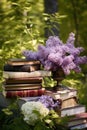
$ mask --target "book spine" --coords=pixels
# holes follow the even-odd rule
[[[34,84],[38,83],[42,83],[42,81],[43,77],[39,77],[35,78],[23,78],[19,79],[21,78],[17,78],[11,79],[13,78],[5,79],[5,84],[16,84],[25,83],[23,84],[30,83]]]
[[[34,77],[38,77],[51,76],[51,71],[35,71],[28,73],[30,72],[14,72],[4,71],[3,73],[3,77],[8,79],[9,78],[25,78]]]
[[[40,96],[44,94],[45,93],[45,89],[39,89],[37,90],[27,90],[13,91],[6,91],[6,98],[17,97],[31,97]]]
[[[14,66],[8,64],[4,65],[4,69],[3,67],[4,71],[15,72],[30,72],[38,70],[40,70],[40,65],[22,65]]]

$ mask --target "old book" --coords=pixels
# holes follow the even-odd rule
[[[21,107],[25,102],[34,101],[38,101],[40,97],[41,96],[37,96],[35,97],[22,97],[18,98],[17,102],[18,100],[18,105]]]
[[[84,123],[80,124],[73,126],[68,129],[72,130],[78,130],[82,129],[83,130],[87,130],[87,123]]]
[[[78,100],[77,97],[69,97],[69,98],[62,100],[61,108],[63,109],[64,108],[73,107],[77,105],[78,104]]]
[[[14,59],[9,59],[7,62],[7,64],[15,66],[18,65],[31,65],[40,64],[40,61],[36,60],[30,60],[18,58],[12,58]]]
[[[87,113],[85,112],[83,113],[77,114],[72,117],[70,117],[70,120],[68,122],[68,127],[72,127],[80,124],[87,123]]]
[[[42,88],[41,84],[14,84],[6,85],[8,84],[3,84],[3,86],[5,89],[6,90],[29,90],[38,89]]]
[[[6,96],[7,98],[18,97],[31,97],[40,96],[44,94],[45,93],[45,89],[43,88],[39,89],[31,90],[16,90],[10,91],[6,91]]]
[[[57,100],[58,99],[62,99],[62,100],[72,97],[76,97],[77,95],[77,90],[73,88],[69,87],[64,87],[64,89],[61,88],[61,90],[55,91],[50,90],[46,90],[45,95],[49,95],[50,96],[54,99]],[[62,87],[62,86],[61,85],[61,87]]]
[[[61,117],[74,115],[77,114],[86,112],[86,109],[84,105],[78,104],[75,106],[61,109]]]
[[[30,72],[38,70],[40,70],[40,64],[30,65],[29,64],[27,65],[28,64],[22,65],[14,65],[16,66],[13,65],[5,64],[3,68],[4,71],[17,72]]]
[[[38,71],[30,72],[15,72],[3,71],[3,77],[7,79],[10,78],[23,78],[36,77],[40,77],[51,76],[51,71],[39,70]]]
[[[22,83],[20,84],[25,83],[23,84],[28,83],[32,84],[30,83],[34,84],[38,83],[42,83],[42,81],[43,77],[25,77],[21,78],[11,78],[5,79],[5,84],[18,84]]]

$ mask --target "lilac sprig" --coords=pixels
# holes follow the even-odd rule
[[[56,100],[58,101],[54,101],[52,97],[46,95],[42,95],[39,99],[38,101],[39,101],[43,104],[50,110],[55,108],[58,107],[60,108],[60,103],[61,105],[60,101]]]
[[[74,33],[70,33],[68,38],[66,44],[63,43],[59,38],[60,37],[54,36],[50,36],[46,42],[46,43],[45,47],[44,45],[39,45],[38,47],[38,51],[36,52],[26,50],[28,51],[23,51],[23,55],[27,58],[25,59],[32,60],[30,59],[35,60],[39,60],[42,64],[45,70],[49,70],[54,71],[58,70],[60,67],[64,71],[65,75],[69,75],[71,71],[72,70],[76,72],[81,72],[80,64],[84,64],[86,63],[87,65],[87,56],[80,56],[80,53],[85,49],[82,47],[75,47],[74,45],[75,39],[75,35]]]

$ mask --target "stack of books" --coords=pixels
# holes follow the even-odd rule
[[[45,90],[46,89],[42,88],[42,80],[44,76],[51,76],[51,72],[50,71],[46,71],[40,70],[40,62],[38,61],[29,61],[25,59],[12,59],[8,60],[6,64],[4,66],[3,76],[5,80],[4,84],[3,85],[3,86],[5,90],[7,99],[8,98],[15,97],[19,96],[17,97],[31,97],[40,96],[44,94]]]
[[[59,90],[54,91],[50,90],[46,90],[45,93],[45,95],[47,95],[51,96],[54,100],[58,100],[61,99],[61,107],[60,111],[59,109],[56,109],[56,113],[57,111],[60,115],[62,117],[66,116],[70,118],[70,121],[68,122],[68,126],[71,130],[76,129],[80,129],[87,128],[87,118],[86,107],[83,105],[79,103],[78,97],[77,93],[78,95],[78,91],[76,89],[69,87],[61,85],[60,85],[58,89]]]

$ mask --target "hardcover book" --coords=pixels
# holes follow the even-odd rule
[[[14,59],[9,59],[7,62],[7,64],[15,66],[18,65],[27,65],[25,64],[30,65],[40,64],[40,61],[36,60],[29,60],[25,59],[13,58]]]
[[[73,88],[68,87],[64,87],[64,89],[60,88],[63,89],[58,91],[46,90],[45,95],[49,95],[50,96],[54,99],[56,100],[59,99],[63,99],[61,100],[67,99],[71,97],[76,97],[77,95],[77,90]],[[63,87],[62,85],[61,87]]]
[[[23,84],[28,83],[32,84],[30,83],[34,84],[38,83],[42,83],[42,81],[43,77],[25,77],[21,78],[11,78],[5,79],[5,84],[18,84],[22,83],[20,84],[25,83]]]
[[[87,128],[87,123],[83,123],[81,124],[80,124],[70,127],[70,130],[80,130],[81,129],[86,130]]]
[[[22,97],[18,98],[18,99],[17,102],[18,100],[18,105],[21,107],[25,102],[34,101],[38,101],[40,96],[35,96],[37,97]]]
[[[3,76],[5,79],[12,78],[23,78],[36,77],[40,77],[51,76],[51,71],[37,70],[39,71],[29,72],[13,72],[5,71],[3,72]]]
[[[38,70],[40,70],[40,65],[39,64],[31,65],[27,64],[29,65],[24,64],[26,65],[20,65],[12,66],[14,65],[5,64],[3,69],[4,71],[17,72],[30,72]]]
[[[45,89],[43,88],[39,89],[31,90],[16,90],[10,91],[6,91],[6,96],[7,98],[18,97],[32,97],[44,95],[45,91]]]
[[[64,108],[73,107],[77,105],[78,104],[78,100],[77,97],[72,97],[62,100],[61,108],[63,109]]]
[[[6,84],[2,86],[6,89],[4,90],[29,90],[38,89],[42,88],[41,84],[12,84],[8,85]]]
[[[71,118],[70,119],[68,123],[68,127],[72,127],[80,124],[87,123],[87,113],[85,112],[83,113],[77,114]]]
[[[69,116],[82,113],[86,112],[86,109],[84,105],[78,104],[75,106],[61,109],[61,117],[68,116]]]

